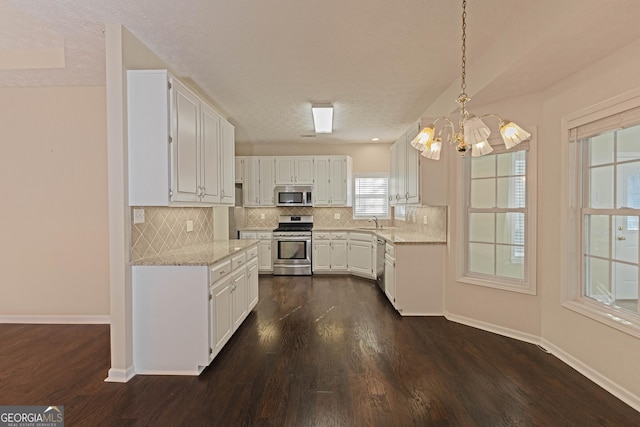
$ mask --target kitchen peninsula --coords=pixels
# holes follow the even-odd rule
[[[134,368],[137,374],[199,375],[208,366],[258,302],[257,240],[223,240],[182,248],[156,256],[141,259],[132,263],[133,345]]]

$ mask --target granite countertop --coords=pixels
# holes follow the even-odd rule
[[[245,232],[255,232],[268,231],[272,231],[278,226],[272,226],[270,227],[255,227],[239,228],[238,231]]]
[[[447,244],[446,239],[434,238],[428,234],[415,231],[404,230],[396,227],[382,228],[383,229],[368,228],[324,227],[314,227],[312,231],[325,232],[339,231],[350,232],[363,232],[370,233],[391,243],[396,244]]]
[[[191,246],[179,249],[156,256],[145,258],[132,262],[131,265],[136,266],[209,266],[234,255],[250,247],[258,244],[259,240],[219,240],[204,244]]]

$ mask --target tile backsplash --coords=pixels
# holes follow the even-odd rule
[[[337,227],[342,228],[369,227],[373,227],[373,223],[367,220],[353,219],[353,212],[351,207],[267,207],[263,208],[246,208],[246,228],[275,228],[278,224],[278,217],[281,215],[313,215],[314,219],[314,227],[323,228]],[[385,227],[389,227],[393,224],[392,220],[380,220],[379,223]],[[335,219],[336,215],[338,215],[339,219]],[[264,219],[260,218],[264,214]]]
[[[213,241],[213,208],[171,207],[131,207],[131,214],[132,221],[131,228],[131,260],[136,261],[144,258],[161,254],[175,249]],[[144,209],[145,217],[145,223],[133,224],[133,209]],[[188,220],[193,221],[193,232],[187,232],[186,224]]]
[[[394,225],[398,228],[408,231],[414,231],[423,233],[434,239],[443,240],[447,239],[447,206],[406,206],[405,219],[401,220],[398,219],[394,220]],[[424,217],[427,216],[427,224],[424,224]]]
[[[278,215],[314,215],[314,227],[321,228],[339,227],[344,228],[373,227],[372,223],[365,220],[353,219],[352,207],[338,207],[330,208],[310,207],[288,208],[264,207],[266,208],[246,208],[246,228],[275,228],[278,224]],[[447,206],[406,206],[406,220],[380,220],[379,223],[384,227],[395,227],[403,230],[420,232],[438,240],[446,240],[447,234]],[[427,219],[427,224],[423,224],[425,215]],[[336,213],[341,218],[335,219]]]

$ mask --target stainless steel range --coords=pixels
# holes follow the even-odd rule
[[[273,231],[273,275],[312,275],[312,265],[311,260],[312,248],[311,244],[313,223],[313,216],[309,215],[295,216],[285,216],[281,215],[279,218],[279,227]]]

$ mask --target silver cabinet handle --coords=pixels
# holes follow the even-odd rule
[[[617,239],[620,241],[626,240],[626,237],[622,236],[618,236]]]

